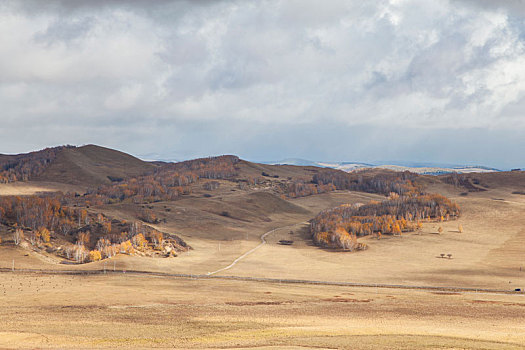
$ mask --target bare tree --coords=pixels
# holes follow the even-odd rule
[[[17,227],[13,234],[13,238],[15,245],[19,245],[24,237],[24,234],[22,229],[18,228]]]

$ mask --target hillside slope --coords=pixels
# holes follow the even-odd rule
[[[57,147],[27,154],[15,155],[1,155],[0,160],[4,163],[5,172],[15,172],[17,179],[8,181],[26,180],[52,182],[90,186],[109,183],[113,180],[140,175],[149,170],[153,169],[155,166],[125,153],[118,151],[93,145],[78,147]]]

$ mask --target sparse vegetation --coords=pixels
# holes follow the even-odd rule
[[[469,192],[481,192],[486,190],[487,185],[482,184],[479,179],[473,178],[469,175],[465,174],[453,173],[441,176],[441,180],[445,183],[453,185],[456,187],[465,189]]]
[[[56,157],[59,152],[67,148],[74,148],[74,146],[59,146],[61,147],[48,148],[30,153],[13,156],[3,156],[0,160],[0,183],[6,183],[20,181],[26,181],[42,173],[45,169]]]

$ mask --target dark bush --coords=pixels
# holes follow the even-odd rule
[[[108,179],[113,182],[122,182],[124,179],[121,177],[107,176]]]

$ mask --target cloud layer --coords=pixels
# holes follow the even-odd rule
[[[482,163],[502,167],[525,166],[520,148],[524,150],[525,112],[525,9],[520,1],[483,2],[430,0],[336,1],[323,2],[300,0],[247,2],[243,1],[5,1],[0,7],[0,93],[1,118],[0,153],[19,152],[64,143],[99,143],[140,155],[155,154],[163,158],[181,158],[231,152],[253,160],[295,157],[338,160],[369,160],[394,159]]]

